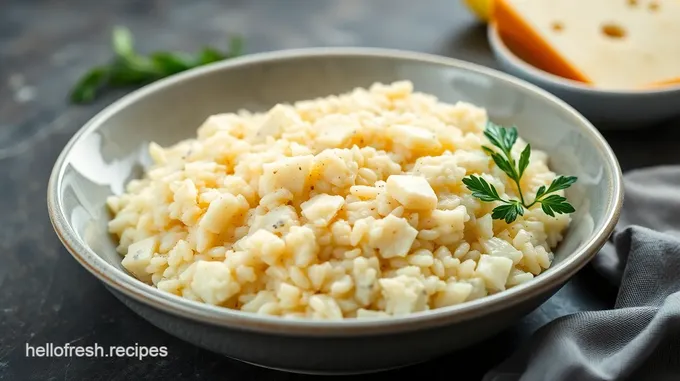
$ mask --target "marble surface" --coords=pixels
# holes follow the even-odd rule
[[[160,49],[195,50],[206,44],[223,44],[230,32],[244,35],[248,52],[312,46],[374,46],[421,51],[455,57],[495,67],[483,30],[456,0],[345,0],[177,1],[151,0],[48,1],[4,0],[0,7],[0,227],[0,380],[95,380],[158,379],[301,380],[312,378],[263,369],[230,360],[179,341],[145,322],[119,303],[97,280],[78,265],[64,249],[53,232],[46,213],[45,196],[47,180],[56,157],[69,138],[99,110],[125,92],[114,92],[87,106],[69,106],[66,96],[70,87],[84,70],[109,58],[109,34],[112,26],[120,24],[133,29],[140,50]],[[448,380],[464,366],[470,371],[465,379],[476,380],[538,327],[559,316],[583,310],[609,308],[617,292],[587,267],[555,296],[513,328],[480,345],[430,362],[390,373],[402,377],[429,374],[435,379]],[[655,165],[679,163],[680,121],[658,126],[642,126],[639,130],[605,133],[625,170]],[[168,346],[168,356],[163,358],[36,358],[26,357],[26,345],[38,346],[46,343],[80,345]]]

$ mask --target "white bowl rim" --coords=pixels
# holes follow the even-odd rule
[[[492,49],[497,53],[502,55],[508,62],[534,79],[541,82],[589,93],[593,95],[614,96],[650,96],[680,92],[680,84],[669,85],[651,89],[615,89],[599,88],[586,85],[580,82],[553,74],[540,69],[528,63],[516,55],[503,41],[494,23],[490,22],[487,27],[487,38]]]
[[[66,248],[77,261],[107,286],[141,303],[173,315],[195,321],[217,326],[282,335],[313,336],[359,336],[411,331],[452,324],[511,307],[564,283],[591,260],[613,231],[619,216],[623,201],[622,173],[614,152],[597,129],[573,108],[561,100],[536,86],[496,70],[460,60],[424,53],[378,48],[338,47],[318,47],[258,53],[223,61],[186,71],[145,86],[124,96],[102,110],[86,123],[68,142],[55,162],[48,184],[47,195],[48,212],[55,231]],[[286,319],[274,316],[264,316],[193,301],[160,290],[144,283],[112,265],[89,248],[74,232],[65,214],[60,195],[66,160],[76,142],[93,132],[106,120],[122,109],[153,93],[180,82],[189,80],[214,72],[266,62],[328,57],[373,57],[420,62],[454,67],[484,75],[537,94],[565,110],[582,129],[584,134],[588,134],[605,157],[604,168],[610,175],[608,207],[601,227],[585,241],[580,249],[571,254],[564,260],[533,280],[493,295],[457,305],[394,317],[370,319],[349,319],[332,321],[304,319]]]

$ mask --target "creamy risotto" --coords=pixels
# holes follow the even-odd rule
[[[151,142],[149,153],[154,162],[143,179],[130,181],[124,194],[109,197],[108,205],[114,216],[108,228],[118,239],[123,266],[137,278],[169,293],[209,304],[255,313],[294,318],[332,319],[388,317],[454,305],[496,293],[532,279],[551,265],[553,252],[570,220],[568,213],[549,217],[538,206],[530,209],[511,223],[493,219],[490,212],[499,203],[479,201],[461,182],[466,175],[477,174],[495,187],[502,198],[517,198],[517,188],[480,147],[489,143],[483,132],[488,118],[484,109],[465,103],[447,104],[430,95],[413,91],[411,82],[375,85],[336,96],[277,105],[265,113],[238,112],[210,116],[198,129],[196,137],[165,148]],[[534,150],[521,182],[522,190],[535,193],[541,185],[548,186],[557,175],[549,169],[547,154]],[[520,138],[512,149],[517,158],[527,144]]]

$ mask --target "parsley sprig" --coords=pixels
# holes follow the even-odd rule
[[[517,128],[513,127],[507,128],[488,122],[486,126],[484,134],[495,148],[483,146],[484,151],[490,155],[494,162],[516,185],[520,200],[506,199],[500,197],[495,187],[479,176],[472,175],[463,179],[464,185],[471,191],[473,196],[485,202],[499,202],[503,203],[492,210],[492,219],[505,220],[507,224],[515,221],[518,216],[523,216],[525,211],[537,204],[541,205],[542,211],[553,218],[557,214],[573,213],[575,210],[565,197],[554,193],[568,188],[577,181],[577,177],[571,176],[557,176],[549,186],[541,186],[537,191],[532,203],[527,203],[521,188],[520,181],[530,161],[531,149],[529,144],[522,150],[518,162],[513,158],[511,150],[518,138]]]
[[[120,87],[137,86],[147,84],[168,76],[199,66],[239,56],[243,53],[243,41],[237,36],[232,38],[227,52],[222,52],[211,47],[205,47],[197,55],[193,56],[184,53],[160,51],[152,53],[148,56],[139,55],[134,50],[132,33],[124,27],[115,27],[112,34],[112,41],[115,57],[110,64],[94,67],[78,80],[71,92],[70,98],[73,103],[87,103],[92,101],[105,90]]]

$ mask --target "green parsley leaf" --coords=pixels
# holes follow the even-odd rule
[[[493,153],[491,156],[494,162],[509,178],[513,180],[517,179],[517,176],[513,167],[512,164],[501,155],[497,153]]]
[[[523,175],[524,171],[525,171],[529,164],[531,152],[531,148],[529,143],[527,145],[520,155],[519,166],[518,175],[520,179]]]
[[[559,176],[554,179],[545,193],[547,194],[551,193],[568,188],[577,181],[577,177],[573,176]]]
[[[484,134],[491,143],[495,146],[499,148],[504,152],[506,147],[505,143],[506,139],[505,140],[506,131],[504,127],[497,125],[490,121],[488,121],[485,130]]]
[[[540,186],[535,197],[536,201],[537,200],[542,196],[544,195],[546,191],[546,187],[544,186]]]
[[[493,209],[492,214],[492,218],[495,219],[504,220],[509,221],[507,220],[514,221],[516,218],[516,207],[512,204],[505,204],[497,207]]]
[[[488,154],[491,155],[495,153],[496,151],[493,150],[493,149],[486,146],[482,146],[481,148]]]
[[[488,120],[484,134],[494,146],[498,147],[504,154],[509,154],[518,137],[517,129],[514,127],[507,128],[497,125]]]
[[[516,127],[504,128],[500,127],[502,128],[504,133],[503,136],[506,149],[506,152],[509,153],[514,145],[518,137],[518,133]]]
[[[240,56],[244,54],[244,42],[242,37],[240,36],[233,36],[230,41],[230,44],[228,53],[226,58],[234,58]]]
[[[524,215],[524,207],[518,201],[513,201],[508,204],[501,205],[493,209],[492,214],[492,218],[495,219],[505,220],[507,224],[514,222],[518,216]]]
[[[550,195],[540,201],[542,210],[549,216],[554,217],[555,213],[560,214],[573,213],[575,210],[572,205],[570,205],[565,197],[557,195]]]
[[[159,76],[168,76],[190,69],[195,65],[186,57],[182,53],[159,52],[151,54],[151,61]]]
[[[150,77],[156,75],[148,69],[137,69],[125,64],[115,64],[110,67],[110,73],[109,80],[106,86],[111,87],[117,87],[139,85],[147,83]]]
[[[134,49],[133,38],[131,33],[128,29],[123,27],[118,26],[113,29],[112,38],[113,47],[114,51],[118,56],[126,58],[131,58],[135,56]]]
[[[108,81],[109,71],[106,67],[96,67],[92,69],[80,79],[72,91],[70,96],[71,102],[80,103],[89,102],[95,98],[97,94],[106,83]]]
[[[500,198],[495,187],[479,176],[472,175],[461,180],[471,192],[474,197],[478,198],[483,201],[488,202],[499,201],[506,202]]]
[[[213,48],[207,47],[202,50],[198,59],[198,65],[203,65],[208,64],[226,59],[228,57],[221,52]]]

